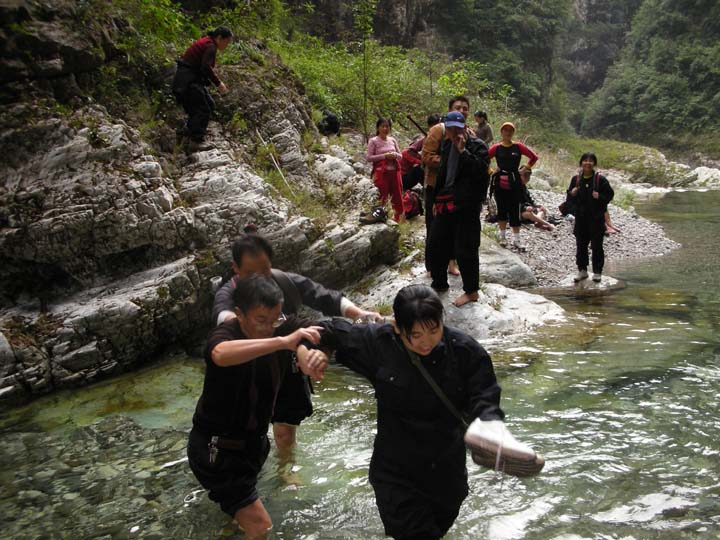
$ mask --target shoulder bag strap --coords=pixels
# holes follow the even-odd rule
[[[422,362],[417,354],[404,347],[410,358],[412,364],[417,368],[439,398],[452,414],[467,428],[469,424],[467,422],[438,385],[422,364]],[[449,342],[446,346],[450,347]]]

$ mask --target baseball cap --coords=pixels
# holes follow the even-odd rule
[[[462,128],[465,127],[465,118],[463,114],[457,111],[448,112],[445,118],[445,127],[458,127]]]

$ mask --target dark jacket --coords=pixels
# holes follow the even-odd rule
[[[220,86],[220,80],[214,71],[217,48],[212,38],[206,36],[194,42],[191,46],[187,48],[183,56],[177,63],[177,68],[172,85],[172,91],[176,98],[181,100],[192,84],[198,84],[203,86],[207,86],[212,82],[215,86]]]
[[[614,192],[607,179],[603,175],[593,172],[593,177],[585,178],[580,175],[574,176],[567,191],[568,199],[574,203],[575,218],[574,235],[584,238],[590,238],[604,234],[605,229],[604,222],[604,214],[607,210],[607,206],[614,196]],[[570,191],[577,186],[579,191],[573,196]],[[598,191],[599,195],[598,200],[593,197],[593,191]]]
[[[343,319],[320,322],[323,327],[321,347],[335,350],[337,361],[368,379],[374,388],[377,402],[377,427],[371,471],[379,467],[391,474],[410,479],[429,467],[437,468],[445,467],[453,474],[463,475],[465,470],[464,426],[447,408],[410,360],[407,352],[391,325],[354,325]],[[470,418],[503,419],[504,414],[499,405],[501,390],[497,382],[490,356],[473,338],[455,329],[445,327],[442,343],[423,362],[432,377],[456,407]]]
[[[258,439],[264,436],[267,432],[278,392],[283,382],[290,373],[291,355],[286,351],[263,356],[246,363],[234,366],[220,367],[212,361],[212,350],[221,342],[245,338],[236,318],[212,329],[209,335],[205,355],[206,367],[202,395],[198,401],[193,419],[193,426],[206,436],[217,435],[235,439]]]
[[[443,139],[441,146],[441,163],[437,178],[436,195],[452,194],[456,207],[466,207],[479,206],[486,199],[489,182],[488,168],[489,162],[487,145],[482,140],[470,135],[465,146],[465,151],[460,154],[456,175],[451,183],[447,177],[448,159],[454,143],[449,139]]]

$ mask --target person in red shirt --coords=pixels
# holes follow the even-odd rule
[[[528,161],[522,168],[531,169],[538,159],[538,155],[521,142],[512,141],[516,126],[509,122],[505,122],[500,129],[502,141],[490,147],[489,152],[490,159],[495,158],[498,167],[492,177],[491,186],[497,204],[498,214],[498,224],[500,233],[499,244],[503,246],[507,245],[506,232],[508,220],[513,231],[513,245],[520,250],[524,247],[520,239],[521,209],[523,198],[522,183],[520,177],[520,167],[522,156],[528,157]]]
[[[177,61],[177,68],[172,87],[173,93],[188,115],[186,126],[186,131],[192,141],[197,142],[203,142],[211,113],[214,107],[214,101],[207,89],[210,83],[214,84],[222,95],[227,93],[228,89],[215,72],[216,53],[225,49],[232,40],[234,34],[226,27],[222,26],[210,32],[204,37],[196,41],[186,50],[181,59]]]

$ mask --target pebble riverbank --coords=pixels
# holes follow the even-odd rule
[[[524,252],[513,251],[533,270],[539,287],[550,287],[558,285],[567,275],[576,271],[575,260],[575,238],[573,234],[573,222],[563,221],[551,232],[545,231],[530,225],[522,225],[521,236],[528,249]],[[640,216],[633,210],[626,210],[611,204],[609,210],[613,223],[620,232],[606,237],[604,244],[606,263],[613,261],[642,258],[659,257],[679,247],[678,243],[668,238],[661,226]],[[557,208],[565,200],[565,194],[547,191],[531,190],[531,194],[536,203],[545,206],[549,213],[559,215]],[[497,225],[483,222],[484,232],[482,242],[493,241],[495,237],[492,231],[497,231]]]

